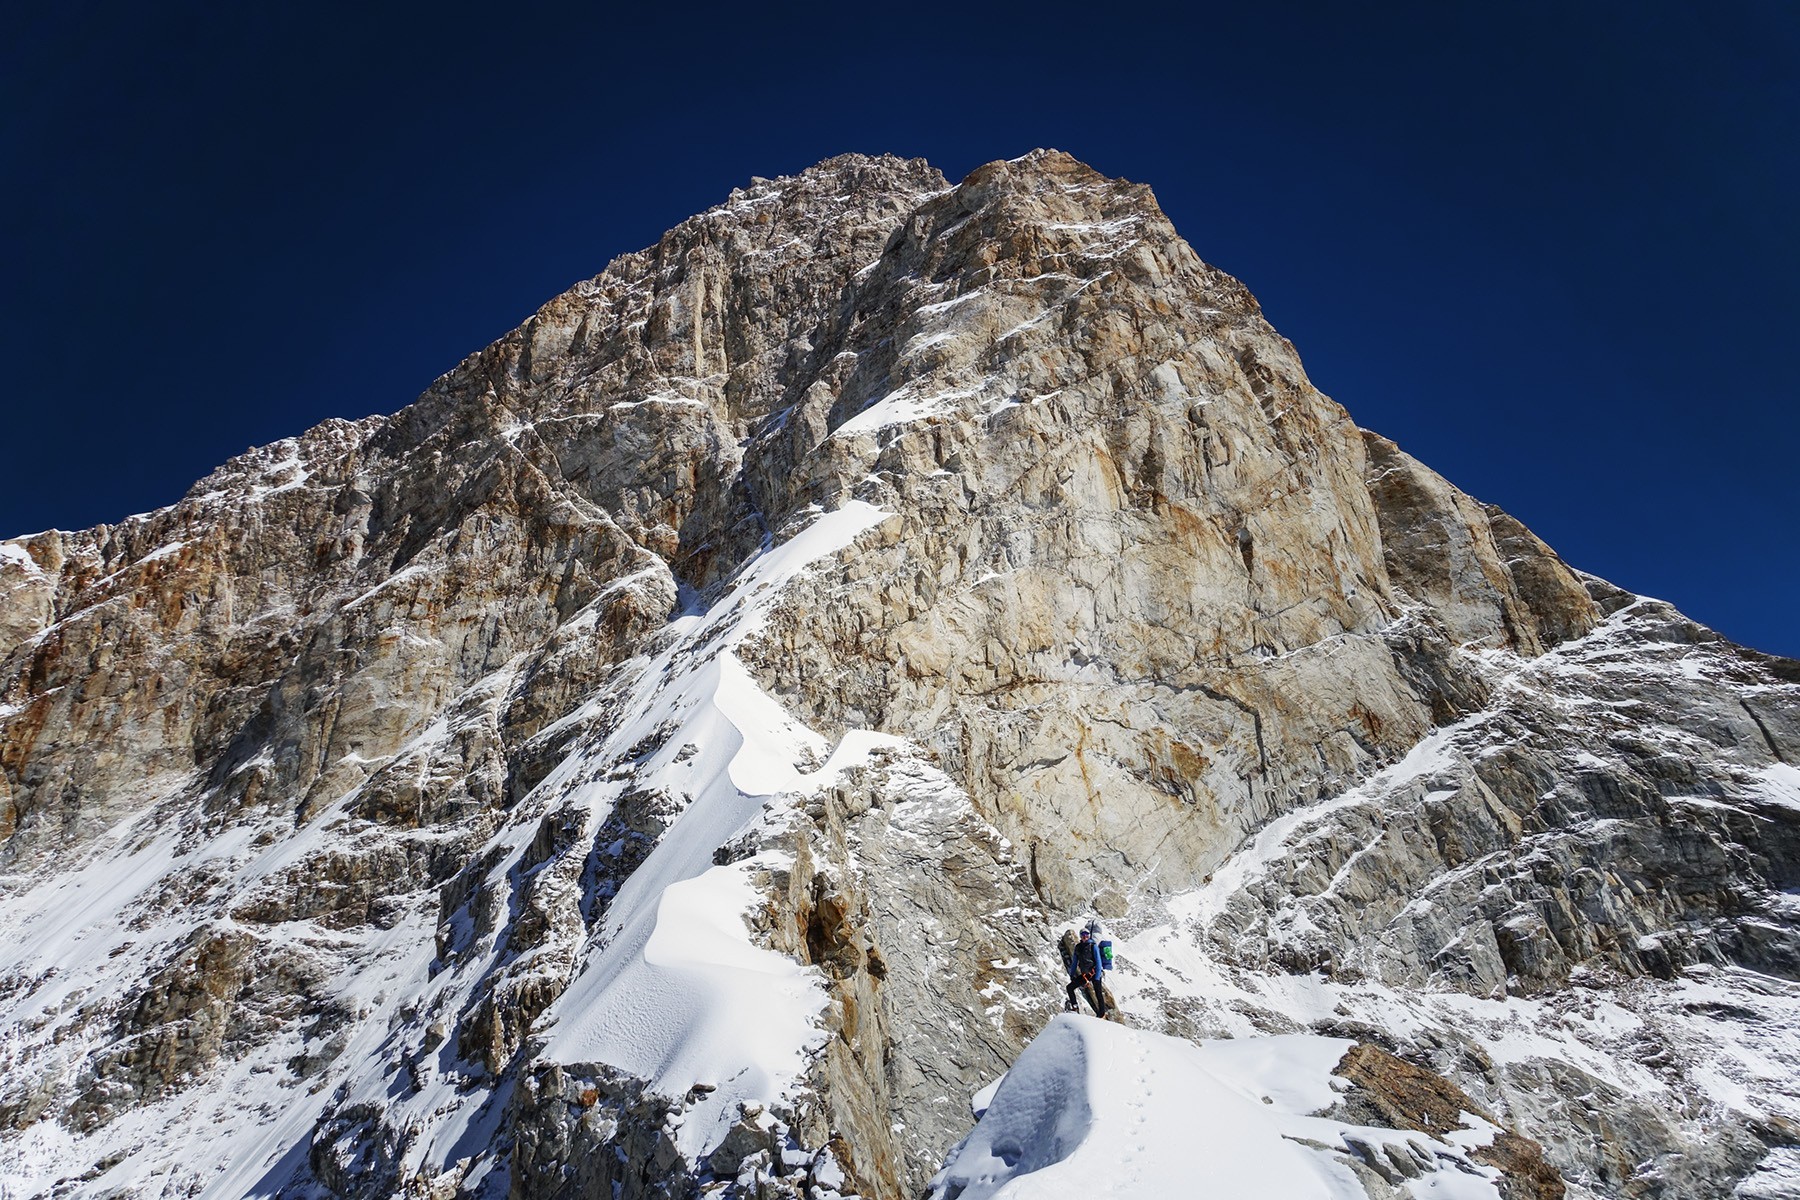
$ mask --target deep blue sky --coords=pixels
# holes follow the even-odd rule
[[[1324,390],[1472,494],[1510,509],[1576,565],[1675,603],[1740,642],[1800,656],[1794,350],[1800,339],[1800,19],[1791,3],[1392,4],[1261,5],[1155,11],[1116,5],[738,7],[736,18],[611,16],[625,5],[361,6],[66,3],[13,13],[0,55],[0,361],[5,363],[0,535],[89,525],[169,503],[225,457],[327,418],[391,411],[555,294],[755,176],[788,173],[845,150],[924,155],[955,179],[982,162],[1055,145],[1112,174],[1147,182],[1198,253],[1246,281]]]

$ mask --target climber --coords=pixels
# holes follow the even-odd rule
[[[1103,982],[1103,967],[1099,948],[1091,927],[1080,930],[1079,940],[1067,964],[1071,978],[1066,991],[1066,1011],[1076,1011],[1078,1007],[1076,995],[1086,985],[1091,985],[1091,1000],[1099,1017],[1104,1018],[1106,1014],[1106,1003]]]
[[[1109,933],[1099,920],[1095,918],[1088,921],[1085,928],[1092,937],[1096,946],[1101,976],[1114,970],[1114,949]]]

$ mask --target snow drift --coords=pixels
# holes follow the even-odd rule
[[[1498,1170],[1473,1163],[1463,1151],[1488,1143],[1496,1129],[1470,1113],[1454,1144],[1412,1132],[1350,1124],[1327,1116],[1349,1084],[1331,1073],[1352,1041],[1298,1034],[1197,1044],[1077,1015],[1060,1015],[1030,1044],[994,1090],[978,1124],[932,1181],[931,1200],[1031,1200],[1055,1197],[1267,1196],[1290,1200],[1365,1200],[1367,1193],[1349,1165],[1350,1157],[1395,1150],[1419,1168],[1407,1185],[1414,1196],[1498,1200]]]

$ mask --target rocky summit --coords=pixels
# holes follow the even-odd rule
[[[45,532],[0,543],[0,1191],[3,1197],[997,1197],[1113,1164],[1069,1194],[1167,1195],[1170,1178],[1284,1196],[1771,1197],[1800,1195],[1800,664],[1737,647],[1670,608],[1574,570],[1515,519],[1466,495],[1320,394],[1244,286],[1199,259],[1141,186],[1043,150],[949,183],[924,161],[850,155],[745,188],[563,294],[393,415],[328,423],[225,464],[171,507],[79,533]],[[1113,935],[1122,1028],[1064,1016],[1060,931],[1097,915]]]

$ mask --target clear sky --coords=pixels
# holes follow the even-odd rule
[[[955,179],[982,162],[1054,145],[1111,174],[1146,182],[1199,254],[1246,281],[1327,394],[1474,495],[1512,511],[1578,566],[1679,606],[1739,642],[1800,656],[1800,494],[1793,360],[1800,330],[1800,12],[1790,2],[1180,5],[738,6],[724,19],[675,5],[92,4],[78,1],[15,11],[0,51],[1,535],[106,522],[168,503],[225,457],[332,417],[392,411],[560,291],[745,183],[851,150],[925,156]]]

